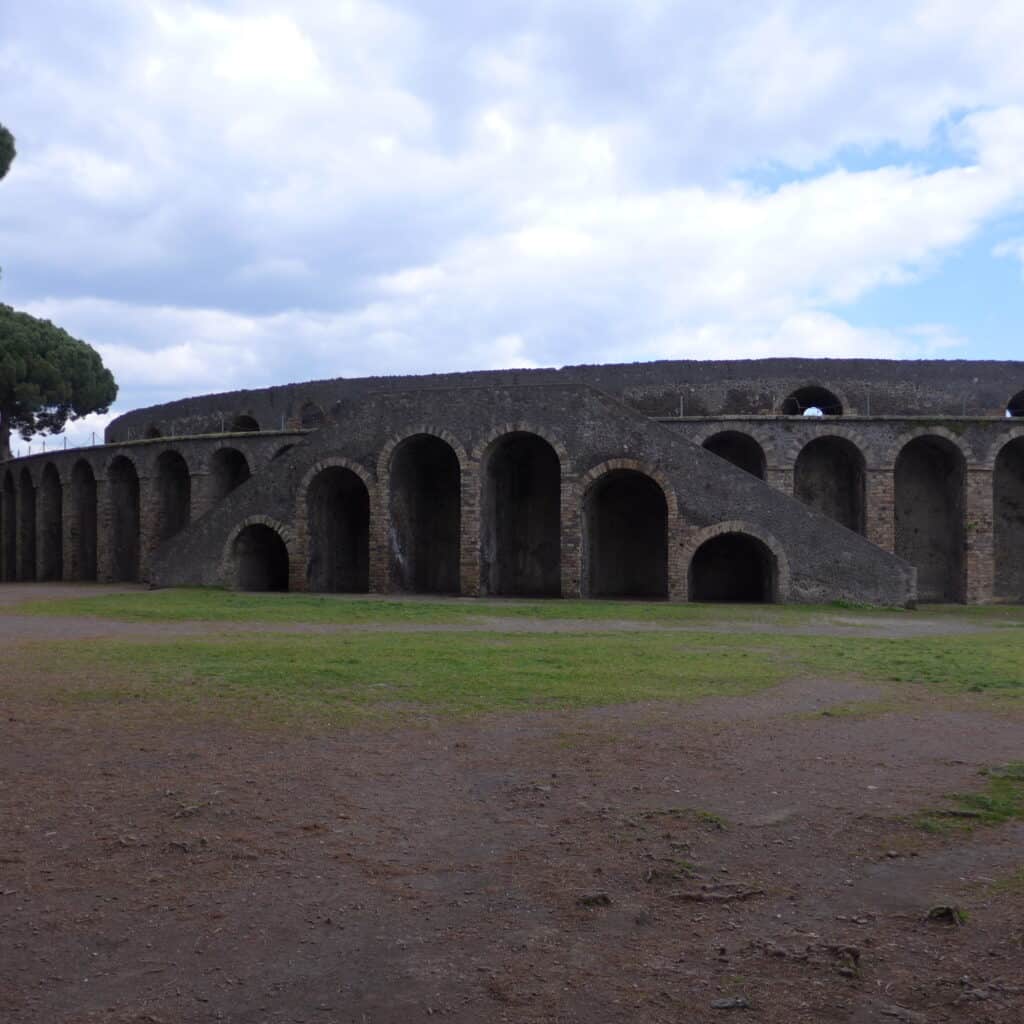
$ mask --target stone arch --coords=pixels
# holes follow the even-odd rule
[[[306,474],[300,489],[302,508],[296,520],[306,522],[307,552],[306,577],[309,591],[362,593],[369,592],[370,529],[372,505],[371,484],[363,468],[342,458],[332,458],[318,463]]]
[[[318,404],[311,400],[307,400],[302,405],[299,413],[300,427],[303,429],[316,429],[322,426],[325,422],[325,414],[323,408]]]
[[[424,431],[410,434],[388,446],[386,468],[382,478],[387,481],[388,522],[390,543],[390,578],[396,589],[418,593],[459,593],[460,587],[461,491],[464,459],[448,439],[439,434]]]
[[[993,476],[994,595],[997,600],[1024,603],[1024,434],[1006,442],[996,455]]]
[[[79,459],[72,468],[70,493],[72,522],[71,529],[73,578],[84,581],[95,581],[98,575],[97,568],[98,515],[96,478],[90,463],[84,459]]]
[[[1024,390],[1021,390],[1008,400],[1006,408],[1006,416],[1013,418],[1024,417]]]
[[[514,430],[494,437],[481,454],[481,587],[483,594],[556,597],[561,594],[561,484],[563,464],[558,452],[547,439],[534,431]]]
[[[265,515],[253,515],[242,520],[232,531],[226,542],[222,559],[222,577],[235,589],[253,591],[288,591],[295,554],[294,537],[289,529],[279,521]]]
[[[688,600],[744,601],[743,593],[761,603],[785,602],[789,599],[791,574],[788,558],[776,538],[756,525],[742,520],[729,520],[703,528],[689,536],[682,552],[687,568]],[[704,596],[710,583],[712,596]],[[733,588],[730,583],[740,584]]]
[[[259,432],[261,428],[259,423],[256,418],[248,414],[238,414],[232,420],[230,425],[229,432],[236,433]]]
[[[1024,424],[1009,426],[1007,430],[1002,431],[992,441],[984,456],[977,461],[978,468],[994,470],[997,459],[1006,445],[1020,438],[1024,438]]]
[[[842,416],[848,409],[848,404],[835,388],[816,383],[804,385],[795,389],[783,400],[780,411],[783,415],[794,416],[810,415],[810,410],[816,409],[820,410],[820,415],[833,416]]]
[[[864,535],[866,523],[866,461],[862,451],[853,441],[841,436],[827,434],[812,439],[803,446],[794,463],[794,493],[801,501],[856,533]]]
[[[63,578],[64,568],[63,527],[63,486],[57,466],[49,461],[43,468],[38,498],[39,536],[39,579],[43,581],[58,581]]]
[[[208,482],[211,500],[218,502],[251,477],[251,471],[247,457],[239,448],[222,444],[211,453],[208,464]]]
[[[973,460],[973,454],[970,449],[965,443],[962,437],[945,427],[934,425],[916,427],[900,434],[889,447],[887,453],[887,462],[895,468],[895,464],[900,454],[912,440],[923,437],[933,437],[942,439],[958,450],[965,464],[970,464]]]
[[[767,462],[766,452],[756,438],[744,432],[735,430],[723,430],[712,434],[703,440],[702,447],[761,480],[766,480]]]
[[[894,468],[895,553],[918,569],[918,598],[924,602],[960,602],[965,598],[965,546],[966,459],[962,447],[937,431],[920,432],[905,443],[897,455]]]
[[[654,473],[639,467],[635,460],[611,460],[586,474],[582,482],[581,520],[583,544],[583,569],[582,588],[584,597],[638,597],[663,599],[669,596],[668,533],[669,518],[677,514],[674,495]]]
[[[155,424],[150,424],[144,429],[143,438],[148,440],[161,438],[163,435],[159,427]]]
[[[109,565],[110,579],[115,582],[129,582],[138,580],[140,573],[140,486],[139,477],[134,461],[127,456],[122,454],[114,457],[107,466],[107,485],[110,514],[109,523],[110,534],[109,543],[110,560]]]
[[[0,493],[0,528],[2,532],[0,539],[0,561],[2,561],[2,577],[4,581],[13,581],[17,579],[17,493],[12,472],[8,469],[4,474],[2,489]]]
[[[18,487],[18,580],[34,581],[36,577],[36,549],[37,541],[36,520],[37,498],[35,485],[28,467],[24,467],[21,472]]]
[[[190,520],[192,483],[189,467],[184,457],[176,449],[168,449],[160,453],[156,461],[157,501],[158,505],[157,538],[159,542],[167,541],[187,526]]]

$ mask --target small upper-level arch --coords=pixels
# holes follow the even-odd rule
[[[819,384],[809,384],[793,390],[782,402],[781,411],[783,415],[796,416],[842,416],[847,407],[841,396],[834,390]]]
[[[1008,400],[1005,415],[1012,418],[1024,418],[1024,390],[1021,390]]]
[[[231,421],[229,427],[229,432],[234,433],[259,432],[261,428],[259,423],[256,418],[248,414],[237,414]]]
[[[318,404],[311,400],[307,400],[302,404],[299,414],[300,425],[302,429],[316,429],[322,426],[326,420],[325,414],[323,408]]]

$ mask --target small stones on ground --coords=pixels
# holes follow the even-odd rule
[[[938,922],[962,927],[967,922],[967,915],[959,906],[939,904],[930,908],[925,915],[925,920],[929,922]]]
[[[750,1005],[749,1001],[746,997],[740,996],[731,997],[714,1000],[711,1004],[711,1008],[719,1010],[744,1009],[749,1009]]]
[[[608,893],[603,891],[583,895],[578,898],[577,903],[581,906],[589,907],[608,906],[612,904],[612,899]]]

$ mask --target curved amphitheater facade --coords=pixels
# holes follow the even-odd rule
[[[896,605],[925,601],[981,603],[1024,600],[1024,362],[784,360],[676,362],[314,382],[196,397],[128,413],[111,423],[101,446],[38,454],[0,464],[0,575],[5,580],[99,580],[319,591],[666,598],[671,600],[846,601]]]

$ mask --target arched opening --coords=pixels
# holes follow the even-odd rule
[[[156,439],[162,437],[162,432],[156,425],[151,424],[145,429],[144,436],[145,439]]]
[[[802,449],[796,461],[794,473],[794,493],[801,501],[851,530],[863,535],[865,531],[865,464],[863,456],[858,447],[848,440],[840,437],[822,437],[811,441]]]
[[[23,581],[34,581],[36,577],[36,490],[28,469],[23,469],[20,476],[18,491],[19,519],[18,527],[19,541],[19,557],[18,578]]]
[[[823,387],[812,385],[800,388],[792,393],[784,400],[781,411],[784,415],[799,416],[807,415],[814,416],[838,416],[843,414],[842,404],[836,395]]]
[[[174,536],[189,523],[191,512],[191,476],[185,459],[177,451],[164,451],[157,459],[158,539],[162,542]]]
[[[482,548],[482,573],[485,593],[515,596],[559,596],[561,591],[561,570],[560,553],[561,467],[558,454],[547,441],[531,433],[512,433],[496,441],[486,460],[483,477],[481,538]]]
[[[390,467],[390,495],[391,577],[397,589],[419,593],[458,593],[460,588],[459,572],[461,511],[460,506],[461,484],[459,460],[451,446],[435,435],[419,434],[406,439],[393,452]]]
[[[369,538],[370,504],[369,493],[362,479],[351,470],[343,467],[329,467],[318,473],[310,484],[307,494],[307,513],[309,553],[307,568],[308,587],[311,591],[364,593],[369,591]]]
[[[260,428],[258,421],[250,415],[243,414],[237,416],[231,421],[230,432],[236,433],[245,432],[258,432]]]
[[[623,597],[666,598],[668,594],[668,573],[667,502],[662,488],[650,477],[641,472],[626,469],[609,471],[592,484],[584,498],[584,530],[586,595],[592,597]]]
[[[39,495],[39,578],[43,581],[54,581],[63,579],[63,489],[57,467],[49,462],[43,470]]]
[[[1024,436],[1007,443],[997,455],[993,480],[995,564],[994,595],[997,599],[1024,603]]]
[[[3,580],[8,581],[13,581],[17,579],[17,496],[12,474],[8,471],[4,477],[2,496],[2,558]]]
[[[723,431],[708,438],[703,444],[704,448],[763,481],[766,475],[766,461],[765,454],[760,444],[753,438],[746,434],[736,431]]]
[[[138,581],[140,567],[140,501],[139,480],[134,464],[126,456],[119,456],[111,463],[108,473],[108,485],[110,509],[110,574],[113,582]]]
[[[325,417],[323,409],[317,404],[311,401],[307,401],[302,406],[300,412],[300,424],[303,429],[315,429],[323,425],[325,421]]]
[[[235,565],[235,577],[237,586],[240,590],[253,591],[287,591],[289,581],[289,558],[287,548],[279,533],[275,529],[263,524],[251,524],[240,531],[233,544],[232,554]]]
[[[897,458],[895,470],[895,516],[896,554],[916,567],[918,572],[918,599],[925,602],[958,602],[964,599],[964,554],[965,468],[963,455],[955,445],[945,438],[934,436],[921,436],[906,444]]]
[[[71,485],[73,562],[74,578],[85,581],[97,580],[97,492],[95,476],[88,462],[81,460],[73,467]]]
[[[1020,391],[1007,403],[1006,416],[1015,418],[1024,417],[1024,391]]]
[[[693,555],[689,572],[689,593],[691,602],[711,602],[771,603],[775,600],[777,570],[775,557],[769,548],[759,539],[740,532],[730,532],[717,535],[704,542]]]
[[[222,448],[215,452],[211,460],[210,473],[211,496],[214,501],[220,501],[250,477],[250,467],[244,454],[235,448]]]

